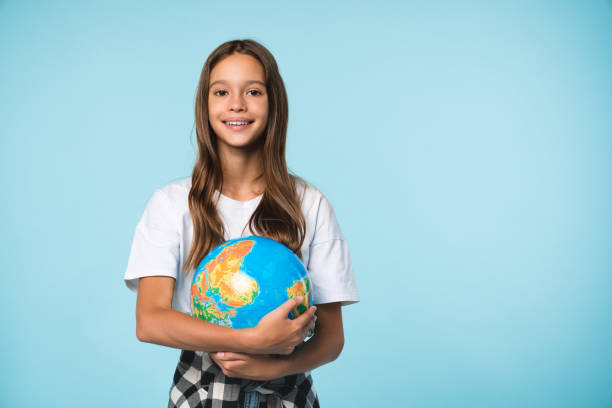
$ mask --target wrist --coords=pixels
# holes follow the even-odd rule
[[[252,354],[258,354],[258,350],[256,348],[255,340],[253,330],[253,328],[247,328],[243,329],[237,329],[233,331],[237,334],[237,339],[236,343],[238,346],[238,352],[242,352]]]

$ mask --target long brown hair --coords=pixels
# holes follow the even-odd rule
[[[288,103],[286,91],[274,57],[264,46],[251,39],[227,41],[216,48],[206,60],[201,73],[195,103],[195,125],[198,148],[198,154],[192,174],[192,184],[189,194],[189,207],[194,229],[193,243],[183,266],[186,274],[197,267],[208,252],[224,241],[224,227],[214,202],[215,190],[222,191],[223,177],[220,159],[217,149],[217,137],[209,123],[208,107],[209,80],[212,69],[224,58],[235,53],[250,55],[259,61],[264,69],[269,108],[268,122],[259,142],[263,144],[263,174],[265,189],[261,200],[247,223],[255,234],[273,239],[284,244],[301,257],[300,249],[304,240],[306,225],[298,193],[298,183],[306,183],[302,178],[288,173],[285,157],[286,138],[288,118]]]

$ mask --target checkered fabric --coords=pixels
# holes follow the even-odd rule
[[[168,408],[244,408],[246,392],[257,391],[259,398],[259,408],[320,408],[319,402],[310,374],[301,373],[269,381],[254,381],[237,378],[226,377],[216,363],[212,360],[207,352],[200,351],[182,350],[174,375],[173,383],[170,389],[170,396]]]

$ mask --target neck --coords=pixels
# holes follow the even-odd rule
[[[263,146],[257,147],[253,149],[239,149],[225,146],[223,147],[219,146],[219,153],[223,175],[223,180],[222,193],[227,196],[240,199],[250,199],[261,194],[265,188],[265,184],[263,178]]]

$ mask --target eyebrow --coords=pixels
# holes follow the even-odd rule
[[[222,80],[217,80],[210,84],[210,87],[212,87],[217,84],[228,84],[228,81]],[[262,81],[256,80],[246,81],[247,86],[249,84],[255,83],[260,84],[260,85],[265,87],[266,85]]]

